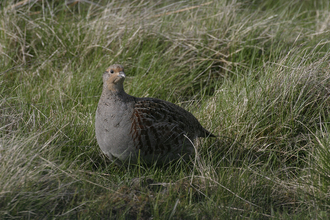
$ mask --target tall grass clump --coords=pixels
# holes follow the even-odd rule
[[[255,0],[233,1],[77,1],[66,2],[57,0],[27,1],[6,0],[0,3],[0,212],[0,219],[22,218],[45,219],[51,218],[134,219],[221,219],[238,218],[267,219],[328,219],[330,175],[329,126],[330,57],[329,26],[330,13],[328,1],[259,1]],[[123,64],[127,77],[125,84],[126,93],[140,97],[154,97],[170,101],[191,111],[209,131],[217,135],[216,139],[208,138],[195,142],[196,152],[191,161],[177,161],[165,166],[147,166],[140,164],[120,168],[109,161],[99,150],[94,133],[94,117],[102,86],[101,76],[106,67],[115,63]]]

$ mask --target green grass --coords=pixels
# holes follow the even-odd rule
[[[57,0],[32,1],[28,4],[10,9],[17,1],[7,0],[0,5],[0,219],[22,218],[27,219],[241,219],[329,219],[330,155],[330,99],[330,48],[329,33],[330,5],[328,1],[215,1],[114,1],[110,4],[105,1],[82,2],[69,6]],[[208,130],[219,136],[218,140],[210,138],[197,141],[198,153],[191,163],[178,161],[166,166],[146,166],[142,164],[120,167],[113,164],[99,151],[94,132],[94,117],[102,86],[101,75],[108,66],[115,63],[124,65],[126,74],[125,89],[129,94],[140,97],[154,97],[173,102],[192,112]]]

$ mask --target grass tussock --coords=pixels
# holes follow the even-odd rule
[[[23,218],[42,219],[46,218],[139,219],[227,219],[231,218],[276,219],[328,219],[330,175],[329,126],[330,58],[329,25],[330,13],[328,1],[259,1],[255,0],[237,1],[111,1],[74,1],[66,3],[57,0],[37,1],[9,1],[0,2],[0,206],[0,219]],[[141,97],[154,97],[173,102],[191,111],[207,129],[218,136],[217,140],[211,138],[197,141],[197,153],[190,163],[179,161],[166,166],[133,165],[128,167],[116,167],[99,151],[94,134],[94,116],[102,86],[101,76],[105,68],[114,63],[123,64],[128,78],[125,83],[127,93]]]

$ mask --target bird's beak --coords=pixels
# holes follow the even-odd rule
[[[121,71],[120,73],[119,71],[119,75],[121,78],[125,78],[126,77],[125,73]]]

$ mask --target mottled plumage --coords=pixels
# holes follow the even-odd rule
[[[103,75],[103,89],[96,113],[96,121],[95,125],[97,141],[102,151],[112,160],[116,160],[117,163],[125,162],[136,163],[139,157],[143,161],[150,164],[155,162],[164,163],[181,158],[188,159],[190,155],[194,152],[194,148],[191,142],[184,136],[187,136],[192,142],[198,137],[214,137],[214,135],[204,129],[198,121],[192,114],[180,107],[172,103],[158,99],[152,98],[139,98],[131,96],[125,93],[123,87],[125,76],[123,66],[115,64],[109,67]]]

